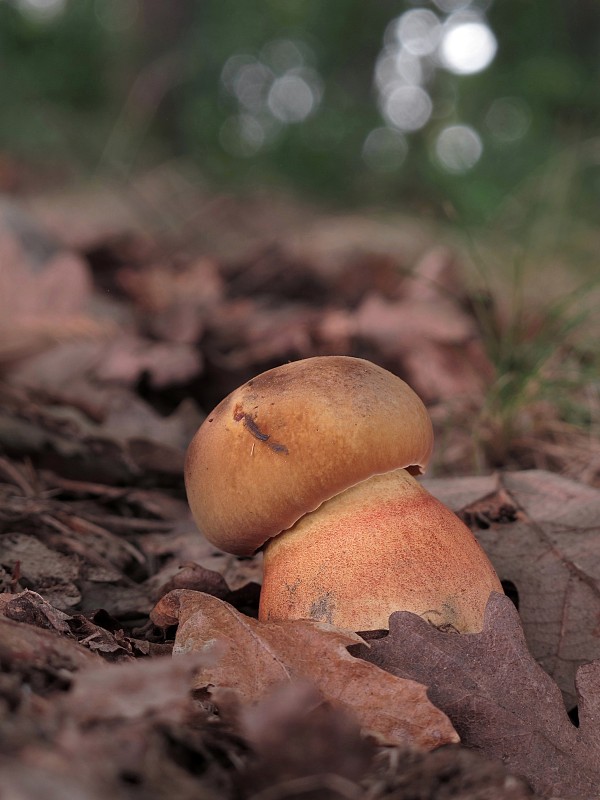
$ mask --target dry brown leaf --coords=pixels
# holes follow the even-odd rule
[[[13,719],[3,717],[0,733],[0,782],[3,797],[31,800],[42,797],[57,800],[100,800],[110,797],[119,800],[169,800],[175,797],[184,800],[233,798],[232,784],[246,747],[213,718],[208,724],[208,716],[191,697],[192,674],[204,656],[196,654],[183,659],[153,658],[122,665],[101,664],[70,675],[68,662],[64,660],[61,691],[50,693],[44,698],[34,697],[35,705],[30,702],[30,685],[20,692],[21,707]],[[90,655],[90,666],[98,661]]]
[[[174,661],[168,657],[160,657],[94,669],[88,668],[74,676],[72,689],[65,698],[63,705],[77,722],[85,726],[105,720],[130,719],[158,712],[165,718],[169,716],[179,719],[188,705],[194,672],[211,658],[206,654],[196,653]]]
[[[30,590],[26,590],[16,594],[4,593],[0,594],[0,614],[12,621],[51,631],[76,640],[88,650],[101,656],[107,662],[129,661],[138,656],[170,654],[171,646],[138,639],[127,636],[117,621],[101,610],[97,611],[91,618],[83,615],[70,616],[50,604],[39,594]],[[103,623],[97,625],[95,620]]]
[[[430,752],[393,748],[374,748],[372,741],[364,739],[354,721],[341,711],[324,705],[314,687],[298,684],[283,684],[255,706],[243,708],[240,714],[241,728],[255,755],[242,776],[239,784],[243,797],[308,798],[316,800],[433,800],[525,800],[533,795],[525,783],[508,772],[499,761],[487,759],[458,745],[448,745]]]
[[[221,573],[206,568],[194,562],[190,562],[185,564],[181,564],[179,570],[161,586],[159,595],[163,596],[172,591],[182,589],[192,590],[210,594],[221,599],[226,599],[231,590]]]
[[[345,648],[362,639],[327,625],[304,620],[280,623],[260,623],[241,614],[224,602],[209,595],[185,590],[177,590],[166,595],[157,605],[151,617],[158,624],[179,622],[173,654],[195,652],[214,653],[218,663],[200,669],[195,682],[196,688],[210,691],[214,688],[234,690],[246,703],[254,703],[279,684],[300,681],[309,681],[315,684],[327,702],[344,709],[358,719],[364,731],[386,744],[410,745],[424,749],[430,749],[459,740],[447,720],[428,700],[425,687],[413,682],[399,682],[377,669],[364,669],[365,663],[352,659]]]
[[[41,477],[33,468],[19,465],[0,459],[0,565],[11,577],[10,581],[3,579],[4,585],[14,591],[32,587],[54,606],[66,612],[77,605],[82,611],[109,606],[113,615],[129,617],[147,614],[153,603],[153,590],[139,581],[147,566],[147,557],[137,545],[137,534],[143,543],[145,531],[168,529],[172,523],[153,519],[131,519],[127,526],[125,517],[114,516],[92,500],[78,504],[59,497],[57,491],[47,492]]]
[[[408,277],[404,290],[404,298],[424,302],[436,302],[441,298],[453,300],[461,306],[464,302],[467,296],[460,268],[455,254],[445,246],[434,246],[422,255]]]
[[[351,318],[355,336],[375,347],[381,358],[394,361],[401,372],[420,395],[428,402],[443,400],[459,396],[480,397],[493,374],[492,368],[485,354],[473,319],[450,298],[445,296],[423,299],[410,297],[393,302],[388,301],[377,295],[368,295]]]
[[[569,708],[576,704],[574,681],[577,666],[600,658],[600,491],[543,471],[526,471],[489,477],[434,480],[426,482],[428,489],[461,516],[473,529],[503,581],[508,581],[516,586],[520,613],[528,645],[535,658],[560,686]]]
[[[193,343],[199,339],[204,328],[205,311],[223,302],[224,284],[217,263],[204,257],[177,269],[165,264],[146,264],[141,271],[128,267],[121,268],[116,275],[117,284],[129,294],[140,310],[144,328],[157,338],[180,343]]]
[[[52,350],[34,355],[12,369],[10,377],[13,384],[36,390],[43,390],[78,404],[78,394],[93,394],[104,387],[104,395],[107,389],[118,386],[133,387],[146,375],[152,388],[159,389],[189,381],[202,371],[202,359],[200,354],[188,344],[173,342],[154,342],[122,330],[108,341],[81,335],[66,337],[78,340],[69,342],[56,338]]]
[[[73,640],[57,634],[55,631],[45,630],[26,623],[14,621],[0,614],[0,662],[6,672],[13,672],[22,676],[22,681],[32,690],[43,694],[69,683],[73,673],[80,669],[95,664],[102,664],[101,659]]]
[[[389,636],[371,642],[371,647],[353,647],[352,652],[399,677],[410,678],[428,684],[431,699],[447,713],[459,732],[463,743],[490,757],[502,759],[510,770],[525,777],[543,797],[575,798],[585,800],[595,799],[600,781],[600,662],[580,667],[577,682],[580,699],[580,727],[575,727],[567,716],[558,687],[536,663],[528,652],[517,612],[509,599],[503,595],[493,594],[488,604],[483,632],[476,634],[454,634],[440,631],[412,613],[398,612],[391,616]]]
[[[63,611],[78,604],[81,600],[81,593],[76,584],[80,571],[80,561],[75,554],[65,554],[49,548],[34,536],[15,532],[1,533],[0,564],[12,572],[18,567],[19,581],[25,581],[27,585],[42,589],[46,600],[51,604]]]
[[[251,366],[256,371],[256,365],[278,363],[286,360],[314,355],[314,347],[312,339],[312,330],[319,318],[319,312],[307,305],[281,300],[275,304],[259,301],[236,300],[221,304],[210,316],[205,346],[211,352],[211,356],[219,366],[231,371],[246,369]]]
[[[36,592],[26,590],[17,594],[8,594],[0,595],[0,613],[7,618],[17,622],[22,622],[42,628],[69,635],[70,631],[68,623],[69,615],[54,607]]]
[[[95,371],[95,377],[101,382],[133,386],[143,375],[147,375],[151,386],[157,390],[173,384],[184,384],[199,374],[202,369],[202,358],[197,350],[185,342],[172,342],[166,341],[154,342],[124,333],[104,349]]]
[[[252,558],[242,558],[225,553],[214,546],[199,532],[188,510],[188,518],[177,522],[168,532],[148,533],[144,536],[141,545],[150,558],[160,561],[164,566],[148,581],[154,587],[153,596],[157,599],[161,593],[161,587],[178,573],[182,564],[194,562],[207,569],[221,574],[232,591],[240,590],[249,583],[260,583],[262,579],[262,553]]]
[[[62,341],[73,339],[100,338],[115,332],[110,324],[93,318],[86,311],[91,298],[91,277],[85,263],[74,254],[59,250],[56,244],[44,238],[40,232],[34,232],[40,241],[34,243],[28,239],[5,211],[3,224],[0,228],[0,259],[2,266],[0,273],[0,366],[6,367]],[[40,258],[40,246],[44,255]]]
[[[168,417],[163,417],[150,406],[128,390],[114,388],[105,394],[95,389],[97,403],[90,414],[59,396],[44,400],[34,393],[0,384],[0,445],[9,451],[34,456],[38,464],[50,463],[53,469],[88,480],[127,483],[149,481],[154,475],[180,482],[185,448],[202,418],[193,403],[184,402]],[[91,399],[92,386],[79,398],[80,402]]]
[[[338,708],[334,709],[324,704],[319,693],[312,684],[288,683],[278,686],[255,705],[242,707],[239,712],[240,726],[245,739],[249,742],[256,757],[244,779],[244,786],[250,786],[253,793],[271,787],[310,784],[327,796],[327,787],[333,783],[349,789],[352,797],[361,793],[360,780],[368,773],[376,751],[373,742],[362,737],[356,721]]]

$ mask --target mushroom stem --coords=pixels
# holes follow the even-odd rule
[[[452,628],[460,632],[476,632],[482,630],[485,607],[491,591],[502,591],[498,577],[475,537],[456,515],[431,495],[403,468],[366,479],[326,501],[316,510],[303,516],[297,523],[268,542],[264,551],[264,578],[258,617],[263,621],[310,618],[355,631],[388,628],[390,613],[405,610],[418,614],[436,626]]]

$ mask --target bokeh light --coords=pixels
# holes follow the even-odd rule
[[[264,108],[272,81],[274,77],[272,72],[263,64],[255,60],[240,67],[235,75],[232,83],[233,93],[242,107],[251,112],[258,112]]]
[[[394,88],[383,98],[382,111],[387,121],[393,126],[402,131],[416,131],[424,127],[431,116],[433,105],[430,97],[426,91],[419,86],[405,85],[399,85]]]
[[[451,72],[461,75],[473,74],[482,71],[493,61],[497,50],[497,41],[490,27],[482,20],[466,19],[455,21],[454,17],[460,15],[451,15],[441,40],[439,54],[442,65]]]
[[[261,50],[260,55],[260,60],[272,68],[275,73],[281,74],[289,70],[298,69],[306,65],[307,61],[310,63],[313,59],[313,54],[305,43],[283,38],[269,41]]]
[[[247,157],[256,154],[264,145],[274,140],[284,126],[304,122],[318,107],[322,98],[323,84],[318,72],[306,63],[314,60],[311,49],[302,42],[289,39],[274,39],[263,46],[258,57],[249,54],[237,53],[228,58],[221,71],[221,85],[237,102],[239,112],[227,119],[221,128],[220,143],[229,154]]]
[[[408,153],[408,143],[405,136],[398,131],[387,127],[381,127],[371,131],[365,139],[362,150],[362,155],[365,162],[372,170],[379,172],[392,172],[401,167]]]
[[[437,157],[444,169],[450,172],[459,174],[468,171],[479,161],[483,151],[482,141],[478,133],[472,128],[466,125],[453,125],[445,128],[441,131],[436,140],[435,151]]]
[[[495,138],[501,142],[509,143],[521,139],[527,132],[531,123],[532,114],[528,106],[518,98],[512,97],[504,97],[496,100],[492,103],[485,117],[485,124]]]
[[[251,114],[239,114],[228,118],[221,126],[220,135],[220,142],[223,149],[231,155],[243,158],[253,157],[261,149],[266,139],[266,133],[259,120]]]
[[[378,57],[375,67],[375,83],[380,92],[384,93],[392,89],[394,85],[406,83],[418,85],[423,82],[425,75],[421,59],[415,57],[403,49],[386,48]]]
[[[471,4],[471,0],[433,0],[434,4],[444,13],[449,14],[468,8]]]
[[[407,143],[403,136],[421,130],[434,118],[438,121],[456,115],[458,93],[446,85],[443,92],[434,92],[436,74],[441,68],[459,75],[473,74],[486,68],[494,60],[498,42],[483,15],[484,0],[479,0],[474,11],[472,0],[434,0],[439,13],[424,7],[412,8],[394,19],[387,25],[383,39],[383,46],[375,65],[374,83],[378,96],[378,106],[389,130],[379,128],[370,133],[363,146],[363,159],[375,169],[382,169],[388,149],[390,161],[397,147],[396,164],[404,160]],[[483,149],[481,137],[473,129],[463,125],[449,125],[439,135],[435,147],[438,165],[446,170],[459,173],[471,168],[479,159]],[[521,135],[527,124],[527,114],[509,102],[490,107],[485,125],[499,139],[506,141],[512,136]],[[392,137],[394,131],[402,136],[395,144]]]
[[[17,6],[20,11],[27,16],[40,21],[49,21],[60,15],[65,10],[67,0],[17,0]]]
[[[395,33],[398,41],[406,51],[418,57],[429,55],[435,51],[441,36],[442,26],[437,16],[430,10],[419,8],[406,12],[397,19]]]
[[[297,123],[306,119],[315,109],[320,102],[321,92],[320,82],[317,75],[311,70],[290,70],[273,82],[268,94],[267,103],[272,114],[280,121],[286,123]]]

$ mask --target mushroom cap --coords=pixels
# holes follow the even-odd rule
[[[423,402],[405,382],[388,371],[368,361],[344,356],[324,356],[297,361],[266,371],[235,390],[218,405],[200,427],[186,452],[185,479],[189,504],[199,529],[213,544],[226,551],[240,555],[252,555],[268,540],[295,524],[302,516],[317,509],[323,502],[372,476],[403,468],[417,474],[425,470],[433,447],[432,425]]]

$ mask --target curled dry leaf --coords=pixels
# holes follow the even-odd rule
[[[189,562],[181,565],[179,570],[160,588],[160,595],[163,596],[174,590],[185,589],[207,593],[224,600],[229,595],[231,590],[221,573],[206,568],[194,562]]]
[[[600,779],[600,662],[581,667],[576,677],[580,701],[580,727],[575,727],[568,718],[558,687],[534,660],[528,651],[517,611],[507,597],[494,593],[487,606],[484,629],[481,633],[456,635],[438,630],[417,616],[406,612],[397,612],[391,616],[389,636],[351,649],[353,653],[399,677],[409,678],[428,684],[431,700],[447,713],[459,733],[464,744],[490,757],[501,759],[511,771],[524,777],[541,796],[591,800],[596,797]]]
[[[157,563],[163,564],[149,580],[148,585],[152,588],[155,601],[164,594],[163,586],[178,574],[182,565],[194,563],[205,569],[222,575],[229,589],[233,592],[241,591],[250,584],[255,585],[260,584],[262,573],[262,553],[250,559],[237,557],[223,552],[210,543],[199,531],[191,518],[186,518],[174,524],[168,532],[145,533],[142,544],[145,553]],[[215,594],[214,589],[209,590],[206,585],[202,587],[189,583],[169,586],[170,589],[191,589]]]
[[[184,384],[198,375],[202,369],[202,359],[197,350],[185,342],[160,341],[156,342],[138,336],[122,333],[118,339],[97,352],[95,376],[101,383],[111,383],[132,386],[144,375],[148,378],[150,386],[155,389],[163,389],[174,384]]]
[[[358,720],[364,732],[387,744],[409,745],[428,750],[457,741],[458,737],[447,719],[427,698],[426,687],[411,680],[400,680],[349,655],[346,646],[362,641],[359,637],[323,624],[303,620],[283,623],[260,623],[241,614],[224,602],[209,595],[186,590],[176,590],[163,598],[152,613],[153,622],[162,626],[178,623],[174,653],[179,654],[192,652],[215,653],[215,665],[201,667],[194,682],[197,689],[232,689],[247,703],[254,704],[278,684],[299,681],[309,681],[316,685],[325,701],[350,713]]]
[[[69,615],[54,607],[36,592],[26,590],[17,594],[3,593],[0,597],[0,614],[16,622],[23,622],[27,624],[61,633],[69,634]]]
[[[169,645],[136,639],[126,634],[117,621],[101,610],[91,616],[79,615],[70,616],[52,605],[36,592],[26,590],[17,594],[4,593],[0,594],[0,614],[9,620],[37,628],[49,630],[72,640],[76,640],[89,651],[101,656],[103,660],[112,662],[133,660],[135,656],[163,654],[171,650]]]
[[[559,685],[569,708],[576,704],[575,675],[578,666],[600,658],[600,490],[542,471],[533,470],[488,477],[427,481],[428,489],[463,518],[471,526],[503,581],[512,582],[518,593],[518,606],[529,649],[537,660]]]

